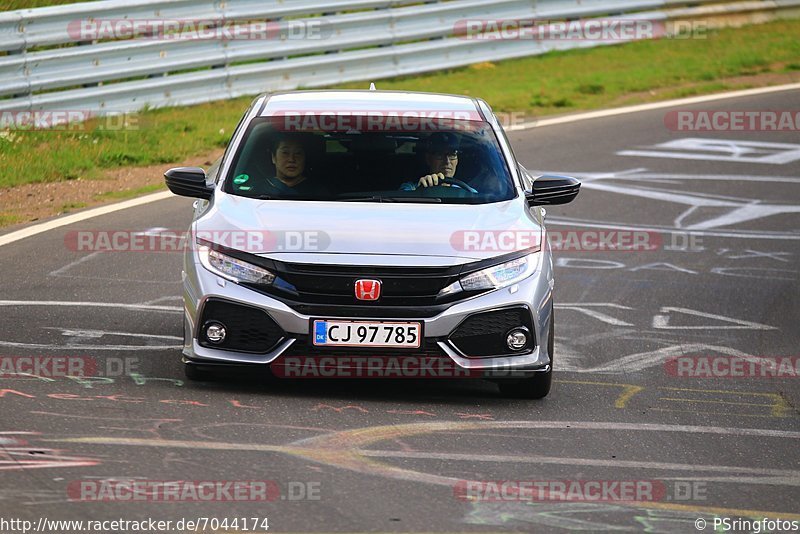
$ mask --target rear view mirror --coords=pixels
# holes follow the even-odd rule
[[[561,175],[542,175],[533,179],[531,190],[526,192],[526,198],[530,206],[566,204],[573,201],[577,196],[579,192],[581,184],[579,180],[573,177]]]
[[[166,184],[172,193],[178,195],[199,198],[208,200],[213,196],[214,188],[207,185],[206,180],[206,173],[202,168],[196,167],[180,167],[169,169],[164,175]]]

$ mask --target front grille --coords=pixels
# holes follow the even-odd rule
[[[289,285],[271,288],[276,295],[307,304],[347,306],[361,306],[365,308],[386,307],[426,307],[444,304],[478,294],[482,292],[459,292],[444,296],[439,296],[440,291],[459,279],[463,266],[445,267],[394,267],[372,266],[348,266],[301,264],[275,261],[278,276]],[[376,302],[366,303],[355,298],[355,281],[361,278],[377,279],[382,282],[380,298]]]
[[[444,267],[375,267],[296,264],[275,261],[272,267],[278,276],[274,285],[242,284],[251,289],[278,299],[299,313],[310,316],[378,318],[382,317],[403,318],[422,318],[435,316],[448,308],[453,302],[481,294],[489,290],[455,292],[445,296],[439,296],[439,292],[463,276],[459,274],[464,266]],[[355,298],[355,281],[361,278],[379,279],[382,283],[381,296],[377,301],[369,302],[361,301]]]
[[[400,306],[392,307],[376,305],[342,305],[308,304],[279,296],[274,293],[266,291],[259,287],[249,286],[253,289],[277,299],[301,314],[316,317],[332,318],[341,317],[351,318],[392,319],[415,319],[432,317],[446,310],[450,304],[444,304],[428,306]]]
[[[272,350],[286,334],[265,311],[254,307],[214,298],[207,300],[203,308],[198,336],[198,341],[201,346],[219,349],[253,353],[266,353]],[[212,321],[222,323],[226,330],[226,337],[222,343],[212,343],[205,336],[205,325]]]
[[[513,352],[506,346],[506,335],[513,328],[523,326],[529,330],[532,339],[528,346],[528,350],[536,345],[535,334],[531,319],[530,311],[524,307],[515,307],[478,313],[469,316],[454,330],[449,339],[454,346],[465,355],[476,357],[508,354]]]

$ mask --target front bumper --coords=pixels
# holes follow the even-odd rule
[[[537,254],[538,264],[534,273],[519,283],[454,303],[442,312],[432,317],[403,318],[382,314],[368,319],[383,321],[404,321],[413,320],[423,322],[424,342],[427,349],[438,347],[438,351],[459,368],[474,371],[482,370],[501,376],[503,372],[513,371],[515,376],[545,372],[552,366],[548,347],[553,345],[549,338],[551,329],[553,275],[549,248]],[[185,313],[184,360],[187,364],[271,364],[287,353],[294,344],[305,345],[310,335],[310,316],[298,312],[283,302],[221,278],[191,260],[188,254],[183,279]],[[219,299],[262,309],[287,335],[266,353],[246,353],[203,346],[198,339],[202,311],[209,299]],[[529,311],[535,344],[524,351],[493,354],[479,357],[467,356],[448,338],[467,318],[478,313],[516,307],[522,307]],[[366,320],[364,317],[351,317],[343,315],[326,315],[326,319]],[[399,356],[413,356],[414,352],[396,351]],[[341,350],[343,356],[353,351]]]

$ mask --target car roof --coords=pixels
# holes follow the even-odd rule
[[[269,94],[259,116],[269,116],[279,113],[293,112],[312,113],[319,112],[348,113],[369,111],[390,112],[443,112],[464,113],[474,117],[482,117],[477,100],[471,97],[448,94],[402,91],[352,90],[315,90],[313,91],[294,91]]]

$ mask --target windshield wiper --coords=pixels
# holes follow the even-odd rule
[[[390,200],[392,202],[419,203],[441,203],[442,199],[438,197],[382,197],[386,200]]]
[[[366,202],[393,202],[392,198],[373,195],[367,196],[359,196],[339,198],[336,200],[344,202],[359,202],[357,201]]]
[[[395,202],[408,203],[440,203],[442,202],[441,198],[435,197],[408,197],[404,196],[392,197],[372,195],[370,196],[348,197],[340,198],[337,200],[344,202],[354,202],[358,201],[365,202],[382,202],[391,203]]]
[[[277,196],[264,194],[256,197],[246,197],[249,198],[254,198],[260,200],[281,200],[304,201],[325,201],[330,200],[329,198],[312,196],[289,195],[281,196]]]

